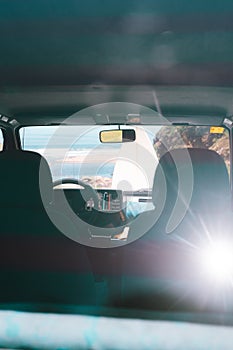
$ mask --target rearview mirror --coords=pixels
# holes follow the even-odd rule
[[[131,142],[135,141],[136,137],[136,134],[134,129],[119,129],[115,130],[104,130],[99,133],[99,137],[101,142],[104,143],[118,143]]]

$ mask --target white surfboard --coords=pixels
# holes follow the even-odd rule
[[[152,188],[155,170],[157,166],[158,162],[157,156],[152,143],[147,133],[144,128],[140,127],[135,127],[136,135],[136,140],[133,142],[123,143],[119,151],[118,158],[115,165],[113,174],[112,183],[112,188],[121,190],[126,191],[136,191],[143,188],[147,189]]]

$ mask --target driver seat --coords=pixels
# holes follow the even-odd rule
[[[0,273],[1,279],[0,302],[16,303],[40,303],[48,305],[55,304],[78,304],[85,305],[95,304],[95,286],[90,264],[83,246],[68,238],[53,224],[48,216],[47,211],[51,211],[54,218],[74,235],[77,230],[68,218],[52,208],[53,194],[52,179],[50,170],[46,160],[36,152],[18,151],[4,151],[0,153],[0,163],[2,171],[0,173],[1,192],[0,211],[1,222],[0,231]],[[40,190],[41,185],[44,189],[44,197],[42,202]]]

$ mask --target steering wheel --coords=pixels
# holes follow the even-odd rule
[[[73,178],[63,178],[53,182],[53,188],[59,185],[66,184],[75,184],[81,186],[80,193],[82,197],[85,204],[85,209],[88,211],[92,211],[90,210],[94,209],[98,210],[99,198],[97,193],[94,188],[90,185],[81,180]]]
[[[64,178],[58,180],[53,183],[53,187],[64,184],[73,184],[78,185],[82,187],[79,191],[81,195],[76,199],[78,200],[80,205],[77,207],[75,209],[76,214],[84,221],[89,224],[92,224],[93,226],[106,228],[107,227],[116,227],[121,226],[126,224],[126,219],[123,213],[118,212],[106,213],[99,210],[99,198],[97,192],[90,185],[86,183],[81,180],[73,178]],[[74,206],[73,202],[70,206]],[[83,199],[83,203],[80,203],[82,201]],[[124,220],[122,217],[123,214]]]

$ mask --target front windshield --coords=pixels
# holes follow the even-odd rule
[[[160,126],[134,127],[137,134],[137,138],[135,142],[126,144],[122,143],[111,143],[105,144],[100,142],[99,133],[102,129],[112,129],[115,127],[109,126],[67,126],[25,127],[20,130],[21,143],[24,150],[31,150],[39,153],[45,157],[49,163],[54,181],[64,178],[77,178],[90,184],[95,188],[111,188],[123,190],[138,190],[152,187],[154,171],[158,160],[153,144],[154,136],[161,128]],[[146,164],[145,153],[148,153],[152,156],[153,163]]]
[[[64,179],[79,179],[97,189],[101,190],[110,189],[122,191],[127,214],[134,216],[141,212],[153,209],[152,192],[154,176],[159,159],[165,152],[175,148],[205,148],[214,150],[222,156],[229,171],[229,139],[228,132],[224,128],[205,126],[177,126],[147,125],[123,126],[123,128],[133,128],[136,133],[136,141],[128,143],[101,143],[99,136],[101,130],[110,130],[116,128],[112,126],[105,126],[75,125],[69,126],[62,125],[58,126],[31,126],[20,128],[20,135],[22,149],[38,152],[46,158],[51,170],[53,181]]]
[[[143,189],[149,189],[152,187],[154,174],[159,158],[166,152],[174,148],[204,148],[214,150],[222,156],[229,170],[229,138],[227,130],[222,128],[203,126],[158,126],[152,125],[128,127],[135,129],[137,137],[134,143],[111,143],[105,144],[100,142],[99,135],[101,130],[114,129],[114,126],[84,126],[76,125],[74,126],[31,126],[20,128],[20,136],[22,149],[34,151],[39,153],[45,157],[49,164],[52,173],[53,181],[63,178],[78,178],[90,184],[95,188],[111,188],[129,191],[137,191]],[[149,160],[145,159],[145,154],[150,155]]]

